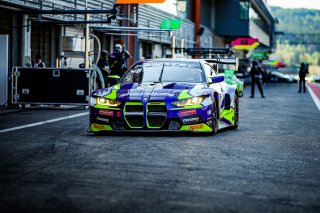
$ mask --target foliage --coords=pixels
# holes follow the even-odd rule
[[[308,9],[287,9],[279,7],[271,7],[273,15],[279,20],[279,23],[277,27],[277,30],[283,31],[289,33],[314,33],[316,32],[320,33],[320,10]]]
[[[308,44],[289,44],[294,38],[294,34],[311,34],[316,35],[317,38],[320,38],[320,10],[308,9],[287,9],[279,7],[271,7],[273,15],[277,18],[279,22],[276,26],[276,31],[281,31],[290,35],[291,32],[293,34],[291,41],[281,41],[277,38],[276,54],[280,56],[280,60],[283,60],[287,65],[292,66],[300,64],[300,62],[305,62],[313,65],[313,69],[320,74],[320,42],[312,45]],[[287,36],[288,40],[291,38]]]

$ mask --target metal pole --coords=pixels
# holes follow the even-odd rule
[[[175,35],[172,35],[172,58],[175,58],[175,45],[176,47],[175,42]]]
[[[184,39],[181,39],[181,46],[180,44],[181,50],[181,54],[183,57],[184,53]]]
[[[107,24],[111,23],[111,20],[107,19],[109,20],[85,20],[69,21],[57,20],[59,21],[51,20],[50,21],[44,20],[35,20],[32,22],[36,23],[32,25],[39,25],[44,24],[42,25],[49,24],[55,24],[68,25],[85,24],[103,24],[101,23]]]
[[[89,30],[89,26],[90,25],[86,24],[85,29],[85,68],[88,69],[89,67],[89,41],[90,43],[89,38],[90,40],[89,34],[90,34]],[[88,21],[89,21],[90,17],[89,18],[89,14],[86,14],[85,16],[85,20]],[[85,7],[87,10],[87,0],[85,2]]]
[[[22,29],[22,45],[21,60],[21,64],[19,65],[23,66],[28,65],[26,66],[31,66],[31,43],[30,45],[31,39],[31,31],[29,26],[27,27]],[[29,15],[23,15],[23,25],[30,25]]]
[[[134,36],[134,61],[137,61],[140,57],[140,53],[139,40],[137,35],[135,38]],[[136,15],[135,13],[136,21],[135,26],[137,27],[139,26],[138,23],[139,9],[139,5],[136,5],[135,10]]]
[[[126,17],[127,19],[125,21],[125,27],[129,27],[129,25],[130,11],[129,4],[126,4]],[[124,50],[129,48],[129,36],[125,35],[127,36],[123,36],[125,37],[125,46]]]
[[[201,19],[201,0],[194,0],[194,6],[193,10],[194,10],[193,20],[195,24],[195,30],[194,34],[195,40],[195,48],[200,48],[200,35],[198,34],[200,29]],[[196,54],[194,58],[201,58],[197,55]]]

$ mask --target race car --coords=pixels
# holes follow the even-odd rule
[[[240,97],[244,96],[243,95],[244,87],[244,81],[238,78],[237,77],[234,73],[236,72],[233,70],[226,69],[225,71],[224,69],[225,82],[228,84],[232,85],[236,85],[239,98]]]
[[[90,98],[90,131],[96,134],[111,131],[173,131],[210,132],[214,135],[219,129],[226,128],[236,129],[239,124],[239,103],[237,89],[235,85],[229,85],[224,82],[224,76],[219,75],[214,68],[209,65],[209,63],[201,59],[153,59],[148,60],[141,60],[135,63],[124,75],[117,84],[105,89],[99,89],[93,92]]]
[[[207,59],[206,61],[216,68],[218,73],[224,74],[225,78],[225,82],[230,85],[236,85],[237,89],[238,97],[239,97],[243,96],[244,86],[244,80],[240,79],[236,76],[235,71],[239,65],[239,60],[236,58],[217,58],[213,59]]]

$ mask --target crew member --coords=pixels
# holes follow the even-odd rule
[[[259,67],[257,62],[255,61],[253,61],[250,73],[251,79],[251,94],[250,98],[254,98],[254,94],[255,84],[257,84],[259,90],[262,98],[266,98],[265,97],[263,93],[261,82],[262,78],[262,69]]]
[[[107,84],[107,80],[108,76],[110,73],[108,61],[108,55],[109,55],[108,51],[104,50],[101,53],[100,59],[99,60],[97,64],[98,68],[101,70],[104,80],[106,86]]]
[[[301,93],[302,87],[303,84],[303,91],[305,94],[306,89],[305,82],[305,78],[308,73],[308,66],[306,64],[302,63],[301,63],[299,71],[299,88],[298,92]]]
[[[116,44],[114,48],[114,52],[113,53],[109,55],[109,64],[111,72],[110,75],[117,75],[120,77],[122,76],[127,69],[127,59],[132,57],[128,51],[124,50],[120,44]]]
[[[38,53],[35,57],[35,62],[32,63],[33,68],[34,67],[45,68],[46,67],[44,61],[43,63],[42,58]]]

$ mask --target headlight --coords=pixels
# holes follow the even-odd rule
[[[203,102],[205,98],[203,97],[193,97],[191,98],[178,101],[172,102],[172,105],[179,106],[191,106],[199,104]]]
[[[115,107],[120,105],[120,102],[119,102],[115,100],[113,100],[107,99],[103,97],[99,97],[97,98],[96,99],[96,100],[99,105],[110,106]]]

